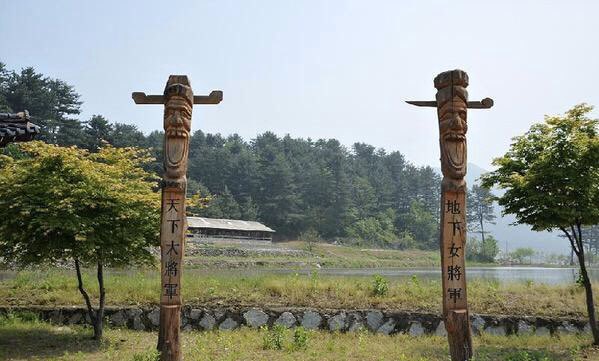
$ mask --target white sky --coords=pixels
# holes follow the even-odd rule
[[[73,84],[84,100],[82,120],[100,113],[112,121],[137,124],[145,133],[162,127],[162,109],[158,106],[136,106],[131,99],[131,91],[160,94],[169,74],[188,74],[196,94],[205,94],[214,89],[224,90],[224,102],[217,106],[195,106],[193,128],[225,134],[238,133],[247,139],[268,130],[297,137],[336,138],[346,145],[359,141],[402,152],[414,163],[438,166],[438,132],[435,110],[408,106],[403,100],[434,100],[435,90],[431,82],[437,73],[458,67],[470,73],[470,100],[491,96],[496,106],[490,110],[469,111],[469,161],[488,169],[492,158],[505,153],[512,137],[526,131],[533,122],[541,121],[544,114],[561,114],[579,101],[599,105],[599,2],[587,1],[300,1],[285,0],[271,1],[18,1],[0,0],[1,19],[0,24],[1,59],[11,70],[33,65],[37,71]]]

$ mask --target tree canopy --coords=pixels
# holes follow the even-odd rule
[[[545,123],[533,125],[530,130],[521,136],[515,137],[510,149],[504,156],[495,159],[493,163],[498,169],[483,177],[483,185],[489,187],[496,185],[506,190],[504,195],[496,198],[499,204],[504,207],[504,213],[514,214],[518,222],[530,225],[533,230],[548,230],[565,228],[569,230],[573,224],[590,225],[599,223],[599,153],[598,120],[586,117],[593,107],[581,103],[568,111],[565,116],[546,116]]]
[[[148,246],[157,244],[159,198],[152,189],[156,184],[155,178],[139,166],[151,160],[144,151],[127,148],[104,147],[96,154],[72,147],[65,148],[37,141],[18,145],[16,155],[1,157],[0,178],[0,250],[6,260],[22,264],[34,264],[52,262],[59,260],[77,259],[86,263],[100,261],[105,265],[124,265],[152,259]]]

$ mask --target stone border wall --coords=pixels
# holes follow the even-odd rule
[[[415,336],[427,334],[447,335],[440,315],[435,314],[372,310],[320,310],[305,308],[240,308],[236,307],[224,308],[195,308],[185,305],[182,310],[182,321],[181,326],[183,330],[232,330],[243,326],[252,328],[271,327],[275,324],[280,324],[288,328],[302,326],[307,329],[316,329],[343,332],[352,332],[363,330],[384,334],[406,333]],[[579,319],[492,315],[471,315],[472,332],[476,335],[483,333],[498,335],[523,334],[551,335],[562,334],[591,333],[588,321]],[[159,308],[120,308],[108,307],[105,312],[107,323],[114,327],[124,327],[137,330],[157,330],[159,322]],[[79,307],[39,307],[0,307],[0,314],[11,312],[32,312],[38,314],[41,319],[56,324],[90,324],[86,309]]]

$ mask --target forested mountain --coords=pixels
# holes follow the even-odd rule
[[[224,136],[197,131],[191,136],[188,175],[190,196],[196,194],[207,200],[206,207],[190,207],[190,211],[200,215],[225,218],[256,219],[275,229],[279,238],[294,238],[304,232],[316,233],[323,239],[399,248],[412,247],[435,249],[437,244],[440,177],[432,167],[415,167],[398,152],[389,152],[364,143],[356,143],[349,149],[334,139],[316,140],[277,136],[269,131],[246,141],[237,135]],[[8,70],[0,62],[0,111],[30,111],[36,123],[42,126],[42,139],[47,142],[62,145],[73,145],[95,151],[106,143],[117,147],[132,146],[149,148],[157,161],[151,166],[153,171],[161,172],[162,144],[163,134],[160,130],[145,135],[133,125],[110,122],[99,114],[84,122],[76,118],[80,111],[81,102],[73,87],[60,80],[46,77],[30,68],[17,72]]]

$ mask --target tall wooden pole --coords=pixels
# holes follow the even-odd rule
[[[451,70],[437,75],[434,80],[434,85],[437,90],[436,101],[423,102],[417,101],[407,101],[411,104],[421,106],[433,106],[437,108],[440,138],[441,169],[443,176],[441,192],[440,243],[442,275],[443,316],[448,335],[449,347],[452,361],[463,361],[471,359],[473,353],[467,299],[465,263],[466,227],[466,182],[464,178],[467,170],[467,145],[466,140],[468,108],[490,108],[494,102],[488,97],[479,102],[468,102],[468,94],[466,90],[468,83],[468,75],[462,70]]]
[[[136,104],[164,104],[164,131],[163,158],[164,171],[162,183],[161,222],[160,235],[161,267],[160,328],[157,348],[161,353],[161,361],[181,361],[182,357],[179,337],[182,298],[181,297],[181,278],[185,239],[187,227],[185,207],[187,165],[193,104],[218,104],[222,99],[222,91],[213,91],[210,96],[194,96],[187,75],[171,75],[168,80],[163,95],[153,95],[147,96],[143,93],[133,93],[133,98]]]

